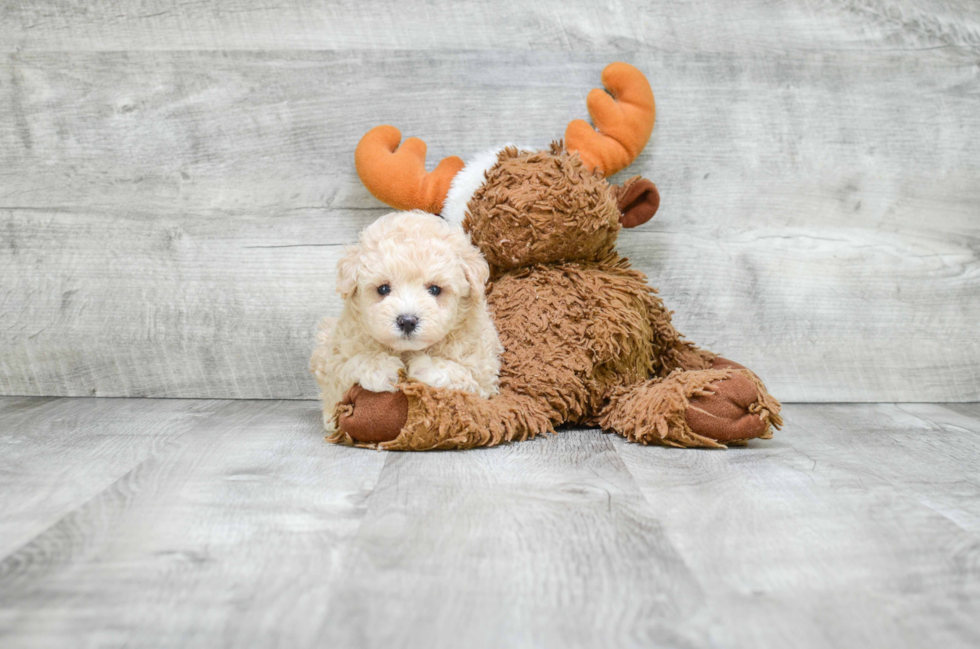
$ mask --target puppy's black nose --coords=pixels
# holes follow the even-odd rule
[[[416,316],[408,315],[399,315],[396,319],[396,323],[399,329],[405,334],[411,334],[417,327],[418,323],[418,319]]]

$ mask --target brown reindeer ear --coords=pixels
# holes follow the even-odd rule
[[[658,210],[660,202],[659,192],[653,182],[640,176],[636,176],[629,179],[621,186],[612,187],[621,214],[620,221],[623,228],[632,228],[643,224],[650,220]]]

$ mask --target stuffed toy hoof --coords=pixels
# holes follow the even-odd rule
[[[735,370],[730,377],[713,382],[707,386],[708,393],[692,396],[685,412],[685,418],[692,431],[698,435],[712,439],[724,444],[737,444],[750,439],[771,437],[768,419],[774,417],[778,420],[778,404],[763,390],[760,394],[760,387],[751,372],[739,364],[722,357],[715,357],[711,368]],[[768,413],[769,417],[764,418],[762,413]]]
[[[407,420],[408,412],[408,399],[402,392],[374,392],[363,389],[360,385],[354,385],[345,394],[337,410],[337,429],[355,443],[364,444],[375,444],[391,441],[398,437]]]

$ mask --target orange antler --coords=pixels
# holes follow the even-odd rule
[[[417,209],[439,214],[453,177],[465,164],[460,158],[453,156],[444,158],[430,174],[425,171],[426,144],[419,138],[409,138],[399,147],[401,136],[399,129],[389,125],[374,127],[362,137],[355,151],[355,163],[358,174],[367,189],[380,200],[397,209]]]
[[[565,144],[568,149],[577,151],[585,164],[608,177],[629,165],[643,149],[650,137],[655,119],[655,106],[653,93],[645,76],[637,68],[625,63],[617,62],[606,66],[602,73],[602,82],[608,93],[598,88],[591,90],[587,99],[588,110],[597,128],[593,128],[583,120],[572,120],[565,131]]]

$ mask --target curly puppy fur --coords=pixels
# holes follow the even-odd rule
[[[393,449],[467,448],[529,438],[564,424],[600,425],[638,443],[712,447],[743,443],[746,438],[771,436],[771,428],[780,426],[779,405],[753,373],[685,340],[672,324],[671,315],[645,277],[614,251],[622,213],[617,198],[627,195],[632,180],[617,188],[584,166],[579,156],[555,142],[548,151],[524,151],[504,148],[468,201],[463,226],[489,263],[492,280],[486,294],[503,347],[499,395],[488,400],[433,388],[409,380],[398,385],[409,403],[404,426],[378,448]],[[692,428],[688,408],[693,408],[709,423]],[[330,439],[342,443],[359,443],[341,430]],[[707,434],[715,426],[720,434]]]
[[[310,366],[320,386],[326,427],[332,428],[333,411],[345,391],[356,383],[373,392],[393,392],[402,375],[433,387],[469,392],[484,398],[497,394],[501,345],[486,305],[485,286],[489,272],[487,263],[462,230],[429,213],[416,211],[390,213],[363,230],[357,244],[349,248],[337,267],[337,289],[345,301],[340,320],[322,320]],[[399,323],[399,317],[413,317],[417,322],[409,332]]]

